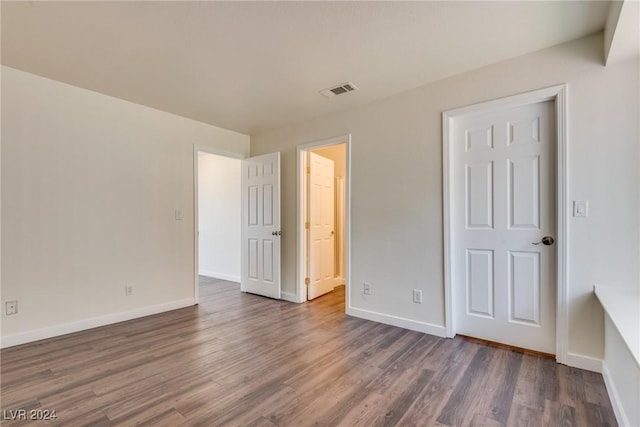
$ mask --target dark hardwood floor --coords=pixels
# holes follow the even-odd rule
[[[601,375],[561,365],[548,358],[497,348],[461,339],[446,339],[344,316],[344,288],[305,304],[296,304],[240,293],[236,283],[202,278],[200,305],[1,351],[1,405],[5,426],[42,425],[81,426],[342,426],[612,426],[617,425]],[[56,410],[55,421],[8,420],[17,409],[34,410]]]

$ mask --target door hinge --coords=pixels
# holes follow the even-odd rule
[[[306,174],[310,174],[310,168],[311,170],[310,166],[307,166],[306,169]]]
[[[307,287],[310,283],[310,279],[311,278],[307,277],[305,279],[305,285],[307,285]]]
[[[310,229],[310,222],[305,222],[305,229]]]

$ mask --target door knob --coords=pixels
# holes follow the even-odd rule
[[[547,246],[553,245],[555,241],[555,239],[551,236],[544,236],[541,240],[540,242],[534,242],[531,244],[536,245],[543,244]]]

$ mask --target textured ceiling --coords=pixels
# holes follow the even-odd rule
[[[520,1],[504,2],[179,2],[2,2],[2,64],[71,84],[244,133],[362,105],[439,79],[588,35],[603,29],[609,8],[609,2]],[[353,81],[361,91],[329,99],[318,94],[319,90],[347,81]]]

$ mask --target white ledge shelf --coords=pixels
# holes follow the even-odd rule
[[[595,294],[634,358],[637,365],[640,369],[640,293],[626,289],[599,285],[595,285],[594,290]]]

